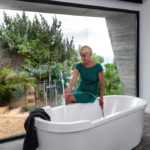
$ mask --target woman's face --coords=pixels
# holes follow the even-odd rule
[[[89,53],[80,53],[81,61],[82,59],[83,63],[86,63],[90,61],[91,59],[91,54]]]

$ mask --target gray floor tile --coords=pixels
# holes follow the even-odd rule
[[[0,144],[0,150],[22,150],[23,140],[25,139],[18,139],[20,140],[10,141],[12,142],[7,142]]]

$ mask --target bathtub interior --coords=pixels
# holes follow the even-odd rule
[[[50,115],[51,119],[51,121],[58,122],[72,122],[84,120],[92,120],[90,121],[101,118],[102,116],[100,108],[98,104],[98,101],[97,101],[93,103],[81,104],[72,104],[64,106],[52,107],[54,108],[46,107],[48,108],[44,110]]]
[[[73,122],[82,120],[89,120],[91,121],[99,119],[104,119],[102,116],[102,112],[100,107],[98,101],[93,102],[95,103],[79,104],[72,104],[64,106],[52,107],[54,108],[49,107],[45,107],[45,111],[50,115],[51,119],[51,121],[56,122]],[[115,95],[113,96],[104,96],[104,112],[105,118],[106,118],[113,115],[130,110],[136,107],[138,107],[145,104],[142,99],[130,96],[121,96]]]
[[[104,99],[105,103],[105,107],[104,111],[106,116],[107,116],[117,113],[128,111],[137,107],[144,106],[145,106],[146,102],[142,99],[137,97],[124,95],[112,95],[110,96],[105,96]]]

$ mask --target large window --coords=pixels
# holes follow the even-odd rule
[[[80,61],[78,50],[82,45],[89,45],[94,51],[93,59],[99,63],[101,63],[104,69],[105,79],[105,95],[120,94],[131,95],[138,96],[138,46],[138,12],[101,8],[92,6],[65,4],[66,3],[48,4],[36,4],[37,8],[35,8],[34,3],[25,3],[23,10],[31,10],[29,11],[10,10],[6,9],[0,10],[1,21],[0,24],[0,101],[0,139],[22,134],[25,132],[23,126],[24,122],[30,111],[37,107],[42,107],[46,105],[51,105],[52,107],[62,105],[64,100],[63,95],[63,88],[65,88],[71,77],[74,65]],[[64,81],[64,85],[62,85],[62,81]]]

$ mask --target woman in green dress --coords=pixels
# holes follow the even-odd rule
[[[97,96],[98,96],[98,89],[100,89],[99,105],[103,107],[104,103],[103,101],[104,89],[104,83],[103,70],[102,66],[94,61],[91,60],[92,53],[92,49],[88,46],[83,46],[79,51],[81,58],[82,62],[78,64],[76,64],[73,76],[68,86],[65,90],[65,96],[66,104],[75,103],[91,103],[95,101]],[[71,90],[75,82],[78,75],[79,73],[80,75],[81,81],[75,93],[71,93]],[[98,88],[98,84],[100,84],[100,88]]]

